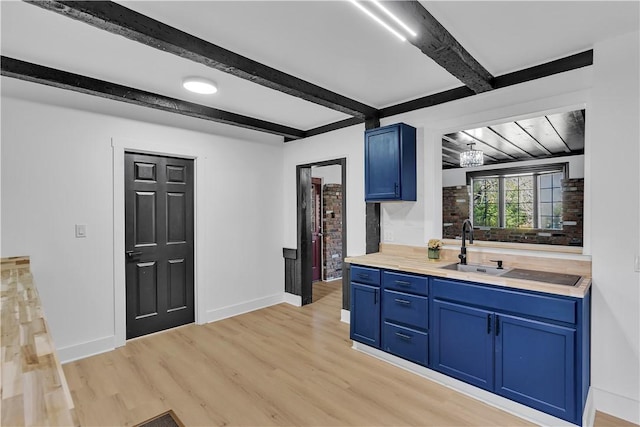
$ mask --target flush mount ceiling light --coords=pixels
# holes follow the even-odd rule
[[[469,150],[460,153],[460,167],[469,167],[480,166],[484,164],[483,152],[479,150],[474,150],[473,147],[476,143],[468,143]]]
[[[213,81],[200,77],[188,77],[183,80],[183,87],[187,90],[195,93],[202,94],[212,94],[216,93],[218,89],[216,85]]]
[[[356,0],[348,0],[353,4],[370,17],[402,41],[406,41],[407,40],[405,36],[395,29],[381,18],[365,7]],[[374,4],[398,25],[402,28],[403,31],[414,37],[418,34],[412,30],[403,22],[385,7],[377,0],[370,0]]]

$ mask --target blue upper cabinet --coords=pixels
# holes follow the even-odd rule
[[[416,201],[416,129],[404,123],[399,123],[365,131],[365,202],[396,201]]]

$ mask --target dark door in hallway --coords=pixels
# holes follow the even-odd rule
[[[321,256],[322,252],[322,202],[322,182],[320,178],[312,178],[312,257],[313,261],[312,268],[312,280],[315,281],[321,280],[322,264]]]
[[[193,160],[129,153],[125,154],[125,212],[126,306],[127,339],[194,322],[194,258],[193,233],[194,221]]]

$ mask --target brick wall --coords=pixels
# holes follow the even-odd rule
[[[343,257],[342,250],[342,188],[341,184],[327,184],[323,186],[323,258],[324,280],[330,280],[342,277],[342,261]]]
[[[496,241],[520,243],[533,243],[572,246],[583,246],[583,213],[584,179],[567,179],[562,182],[563,197],[563,230],[513,228],[509,229],[496,228],[484,229],[474,229],[474,239],[486,241]],[[443,187],[443,238],[453,239],[461,236],[462,223],[469,215],[469,195],[467,186]]]

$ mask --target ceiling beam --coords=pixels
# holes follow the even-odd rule
[[[407,40],[451,74],[457,78],[475,93],[480,93],[494,89],[492,82],[493,76],[468,52],[462,46],[422,5],[419,1],[415,0],[408,1],[387,1],[383,2],[387,8],[395,12],[406,23],[411,27],[412,23],[417,34],[416,38],[408,35]]]
[[[493,86],[497,89],[545,77],[563,72],[572,70],[591,65],[593,64],[593,50],[589,50],[535,66],[520,70],[510,73],[495,77]]]
[[[499,76],[494,79],[496,89],[518,84],[564,72],[593,65],[593,50],[588,50],[580,53],[546,63]],[[379,115],[380,118],[388,117],[456,100],[475,95],[473,91],[465,86],[456,88],[408,101],[381,109]]]
[[[158,21],[111,1],[66,1],[44,0],[25,0],[26,2],[91,25],[149,46],[236,76],[264,86],[361,119],[377,117],[377,109],[245,57]]]
[[[1,75],[18,79],[105,98],[192,117],[282,136],[289,139],[298,139],[306,137],[306,133],[302,130],[222,110],[121,85],[35,64],[4,56],[0,56]]]
[[[317,135],[344,128],[352,126],[358,124],[363,123],[366,121],[356,118],[347,119],[332,123],[322,126],[310,129],[305,132],[305,137],[308,137]]]

